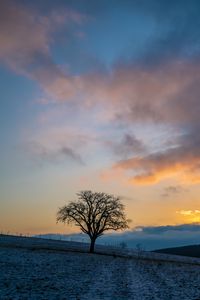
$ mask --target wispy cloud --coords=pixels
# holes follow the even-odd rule
[[[146,152],[146,148],[142,140],[140,140],[137,138],[136,138],[134,134],[129,133],[125,133],[119,141],[119,139],[118,137],[118,141],[114,141],[114,139],[111,141],[107,141],[106,144],[110,147],[114,154],[118,157],[128,158],[130,156],[135,155]]]
[[[40,144],[36,142],[33,142],[28,144],[26,148],[28,149],[30,154],[31,153],[34,157],[34,158],[38,159],[40,163],[48,162],[53,163],[65,160],[66,159],[76,162],[80,164],[84,164],[82,159],[80,155],[76,150],[71,148],[71,147],[66,146],[62,146],[58,147],[55,149],[51,149],[47,148],[43,145]]]
[[[35,159],[41,164],[46,163],[44,162],[53,163],[57,162],[61,161],[61,162],[66,160],[70,161],[75,162],[82,165],[84,164],[83,159],[82,159],[80,154],[74,149],[70,147],[65,145],[65,146],[60,145],[54,148],[49,148],[43,145],[36,142],[32,142],[27,145],[27,149],[34,159],[35,161]]]
[[[167,198],[171,196],[175,196],[183,193],[187,191],[188,191],[185,187],[178,185],[174,185],[176,186],[169,186],[165,188],[164,189],[162,194],[160,195],[163,197]]]
[[[28,152],[31,158],[36,161],[40,164],[47,163],[57,163],[65,161],[71,161],[79,164],[80,165],[84,165],[86,160],[82,157],[86,157],[88,143],[90,142],[90,136],[74,129],[66,127],[61,126],[57,128],[49,126],[51,127],[44,127],[39,133],[37,132],[30,137],[28,137],[29,133],[28,131],[24,137],[25,148]]]
[[[200,210],[179,210],[181,211],[177,211],[177,213],[187,216],[189,215],[200,214]]]
[[[69,88],[70,79],[54,61],[51,54],[51,46],[56,38],[56,33],[63,29],[63,27],[67,26],[71,23],[75,23],[78,27],[85,19],[86,16],[74,10],[67,8],[49,11],[47,15],[41,14],[38,10],[16,2],[11,0],[2,0],[0,4],[0,60],[18,73],[21,73],[37,81],[45,90],[53,93],[62,98],[62,92],[59,93],[56,87],[61,83],[65,86],[64,91],[68,96],[70,93],[71,87]]]

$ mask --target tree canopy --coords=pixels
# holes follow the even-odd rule
[[[113,195],[101,192],[84,191],[80,191],[77,195],[78,197],[77,201],[73,201],[63,207],[59,208],[57,215],[57,222],[72,223],[79,227],[83,233],[88,234],[91,240],[90,252],[93,252],[96,239],[100,236],[106,231],[113,230],[123,230],[128,228],[128,221],[126,218],[124,211],[124,206],[121,202],[120,198]]]

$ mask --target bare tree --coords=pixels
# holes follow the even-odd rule
[[[69,204],[59,208],[57,215],[57,222],[69,223],[73,223],[80,228],[83,233],[89,235],[91,241],[90,248],[90,252],[94,252],[94,247],[96,239],[102,235],[105,231],[112,230],[123,230],[128,228],[128,224],[129,220],[127,220],[124,211],[124,205],[120,202],[120,198],[107,193],[103,193],[88,191],[82,191],[77,193],[78,199],[77,201],[71,202]]]

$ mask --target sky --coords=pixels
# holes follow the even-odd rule
[[[131,230],[141,229],[144,233],[153,227],[158,228],[169,225],[179,228],[184,224],[191,224],[195,226],[195,231],[200,237],[200,204],[199,200],[200,188],[200,47],[200,2],[196,0],[185,1],[179,0],[124,0],[106,1],[78,0],[74,1],[62,0],[54,1],[0,0],[0,89],[1,93],[0,130],[1,145],[0,154],[0,230],[4,232],[38,234],[43,233],[72,233],[77,230],[73,227],[56,224],[56,213],[59,207],[76,198],[76,193],[82,190],[102,191],[120,196],[126,208],[127,217],[132,219]]]

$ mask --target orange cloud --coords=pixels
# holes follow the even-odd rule
[[[187,144],[185,141],[186,137],[181,141],[180,147],[169,149],[165,151],[152,154],[142,157],[137,157],[121,161],[115,164],[114,168],[121,169],[134,173],[130,180],[131,183],[148,184],[156,183],[166,178],[175,176],[177,177],[186,183],[200,182],[200,170],[197,168],[195,167],[199,165],[200,158],[199,147],[200,141],[198,137],[196,137],[196,143],[193,143],[193,147],[194,148],[190,149],[191,144]],[[196,172],[194,175],[194,169],[196,168]]]
[[[176,213],[182,215],[187,218],[190,222],[200,222],[200,210],[196,209],[197,210],[184,210],[176,211]]]

